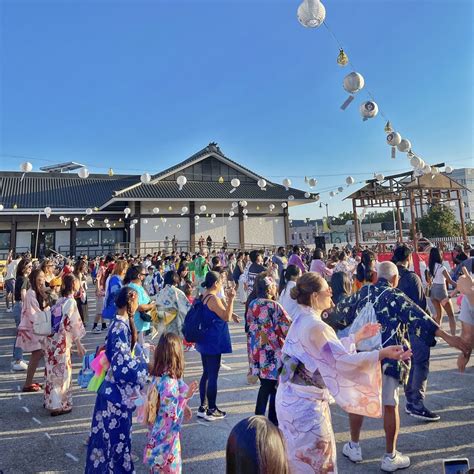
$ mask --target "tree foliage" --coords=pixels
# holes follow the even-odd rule
[[[427,214],[418,221],[419,228],[424,237],[430,238],[435,237],[455,237],[461,235],[461,229],[460,225],[456,220],[455,214],[453,210],[443,205],[435,205],[430,208]]]
[[[385,212],[367,212],[363,220],[364,223],[376,223],[393,222],[393,215],[392,210],[389,210]],[[347,221],[355,219],[354,218],[353,212],[342,212],[339,216],[332,219],[332,224],[339,225],[345,225]],[[360,218],[360,213],[358,212],[359,220]],[[403,213],[402,218],[403,220]]]

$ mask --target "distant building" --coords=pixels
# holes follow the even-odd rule
[[[463,203],[464,203],[464,217],[467,222],[474,220],[474,168],[460,168],[452,171],[452,172],[449,176],[456,181],[462,185],[467,189],[461,191]],[[459,221],[459,211],[456,206],[455,209],[456,215]]]
[[[283,186],[268,181],[263,191],[257,183],[263,177],[225,156],[215,142],[206,147],[182,162],[152,176],[150,184],[142,184],[140,175],[124,175],[92,174],[86,179],[80,178],[77,173],[62,173],[55,169],[44,172],[21,173],[5,171],[0,173],[0,204],[4,207],[0,212],[0,260],[12,248],[19,252],[31,251],[33,255],[48,255],[52,250],[67,255],[87,254],[91,255],[122,251],[145,253],[168,247],[174,236],[180,249],[196,249],[201,235],[205,240],[210,235],[215,247],[221,245],[225,236],[229,248],[284,245],[290,243],[288,207],[313,202],[315,195],[306,198],[304,191],[292,188],[287,191]],[[180,191],[176,178],[182,175],[187,178],[187,182]],[[231,183],[232,178],[240,179],[240,185],[234,189]],[[48,219],[44,213],[45,206],[53,211]],[[123,213],[126,208],[131,209],[128,217]],[[94,221],[92,226],[87,223],[91,217]],[[246,206],[233,205],[245,201]],[[86,213],[87,208],[94,211],[90,215]]]

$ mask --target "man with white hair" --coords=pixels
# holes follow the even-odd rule
[[[399,280],[399,273],[395,264],[387,261],[381,263],[378,269],[378,282],[374,285],[366,285],[357,293],[341,301],[337,306],[337,310],[346,326],[350,326],[362,308],[370,302],[373,306],[378,321],[381,325],[382,346],[399,345],[410,347],[409,336],[423,340],[428,346],[435,346],[435,337],[441,337],[449,346],[457,348],[467,355],[470,349],[467,343],[459,337],[451,335],[442,330],[434,320],[402,292],[396,288]],[[408,467],[410,463],[410,459],[396,450],[396,446],[399,430],[398,388],[400,384],[406,383],[410,370],[410,363],[386,359],[382,361],[382,403],[384,407],[384,427],[386,438],[386,454],[382,457],[381,470],[391,472]],[[354,462],[362,462],[362,454],[359,441],[363,420],[363,416],[349,414],[350,421],[351,441],[343,446],[343,454]]]

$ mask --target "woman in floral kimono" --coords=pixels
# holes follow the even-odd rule
[[[177,272],[173,271],[168,271],[164,277],[164,286],[160,291],[156,299],[158,314],[159,316],[163,315],[164,328],[161,332],[173,332],[182,338],[182,327],[185,317],[191,306],[191,305],[183,291],[178,288],[180,281]]]
[[[135,472],[131,456],[131,441],[132,413],[135,407],[134,401],[139,389],[143,386],[147,373],[147,365],[141,346],[136,343],[137,335],[133,318],[138,306],[138,295],[134,290],[128,287],[123,287],[116,298],[117,314],[110,325],[105,345],[105,354],[110,364],[104,381],[98,391],[92,420],[91,435],[88,448],[85,473],[114,473]]]
[[[35,314],[49,309],[50,304],[48,295],[46,291],[44,273],[39,269],[34,269],[29,276],[30,287],[26,292],[22,305],[21,318],[17,333],[17,337],[15,346],[20,348],[26,352],[31,352],[31,355],[27,371],[26,380],[23,388],[23,392],[36,392],[41,389],[41,385],[32,381],[40,361],[43,356],[42,343],[45,337],[34,334],[33,329],[33,325],[35,318]]]
[[[303,274],[290,294],[299,304],[298,310],[293,316],[293,321],[285,341],[282,358],[283,366],[276,398],[276,409],[280,428],[284,434],[291,473],[315,473],[326,474],[337,473],[335,441],[331,423],[329,403],[335,400],[347,412],[373,417],[381,417],[381,369],[379,361],[385,358],[408,359],[412,351],[404,351],[402,346],[392,346],[368,352],[356,352],[356,343],[373,336],[380,330],[379,324],[367,324],[355,335],[339,340],[333,329],[321,320],[321,312],[331,306],[331,291],[326,281],[314,272]]]
[[[275,410],[275,400],[279,370],[281,365],[281,350],[290,326],[291,320],[282,306],[274,300],[277,294],[277,287],[275,282],[271,277],[257,278],[255,284],[257,298],[250,303],[246,314],[246,320],[249,328],[248,333],[248,349],[251,375],[260,378],[260,387],[257,399],[255,411],[255,415],[264,415],[269,401],[268,418],[278,427],[278,422]]]
[[[81,343],[81,338],[85,336],[86,332],[78,311],[74,297],[74,293],[80,289],[80,282],[73,274],[65,275],[62,282],[61,297],[52,308],[52,321],[55,329],[52,335],[44,338],[44,348],[46,371],[46,383],[44,391],[44,407],[51,411],[51,416],[56,416],[72,412],[72,391],[70,387],[72,376],[71,351],[73,343],[75,343],[79,357],[85,356],[85,350]],[[55,316],[60,320],[55,322]]]
[[[184,366],[184,355],[180,337],[172,333],[167,333],[162,335],[155,351],[154,365],[150,375],[154,376],[151,389],[157,390],[158,404],[155,422],[150,428],[144,453],[144,462],[149,468],[151,473],[181,474],[182,470],[180,438],[180,432],[183,419],[190,420],[192,413],[187,403],[197,390],[198,386],[196,381],[192,382],[189,387],[183,380]]]

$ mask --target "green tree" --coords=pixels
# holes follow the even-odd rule
[[[457,221],[453,210],[443,205],[435,205],[430,208],[427,214],[418,221],[419,228],[424,237],[430,238],[435,237],[455,237],[460,235],[461,231],[460,225]]]
[[[345,225],[347,221],[352,220],[353,220],[353,212],[341,212],[337,217],[333,217],[331,221],[331,224],[338,225]]]

